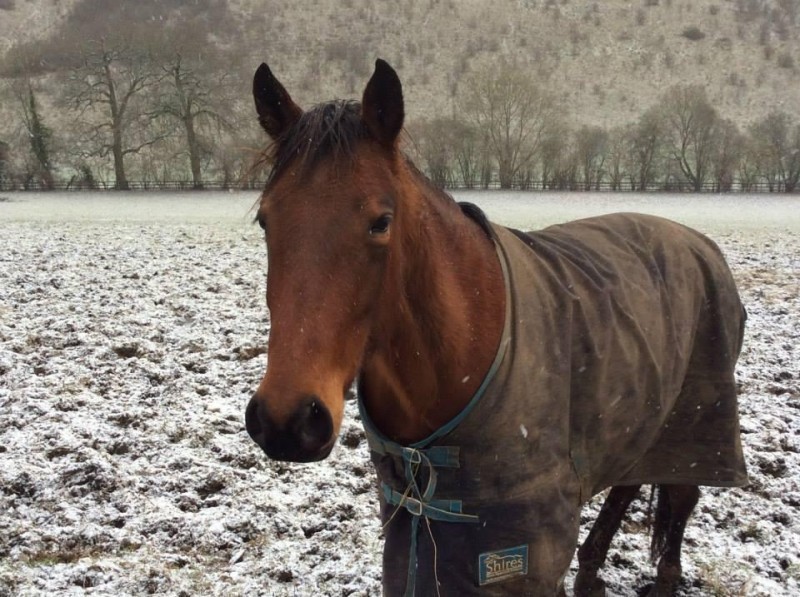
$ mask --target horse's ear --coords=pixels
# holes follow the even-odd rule
[[[260,124],[273,140],[279,140],[302,115],[302,109],[295,104],[284,87],[274,76],[267,64],[263,63],[258,67],[253,80],[253,94]]]
[[[362,117],[372,135],[383,144],[388,147],[393,147],[403,125],[404,115],[404,107],[401,84],[398,76],[394,69],[385,61],[378,59],[375,64],[375,70],[364,91],[362,102]]]

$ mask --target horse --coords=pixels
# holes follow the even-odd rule
[[[644,214],[608,214],[525,233],[491,223],[477,206],[459,203],[426,179],[400,147],[405,111],[400,78],[388,63],[379,59],[359,101],[336,100],[301,110],[265,63],[254,73],[253,92],[258,121],[271,139],[271,171],[258,203],[256,219],[265,232],[268,260],[266,299],[271,321],[266,372],[245,410],[246,431],[270,459],[298,462],[322,461],[331,453],[342,423],[346,393],[356,382],[359,408],[377,475],[385,537],[382,580],[384,595],[566,595],[564,579],[578,543],[581,505],[611,487],[590,534],[578,550],[579,569],[574,584],[575,595],[604,595],[606,586],[598,574],[620,522],[642,483],[658,487],[651,552],[658,571],[650,596],[671,595],[680,581],[683,532],[703,485],[734,487],[748,483],[740,441],[734,368],[742,343],[745,313],[729,269],[718,247],[708,237],[677,223]]]

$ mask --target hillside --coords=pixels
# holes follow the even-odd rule
[[[208,1],[191,3],[167,2],[137,3],[151,8],[126,12],[127,21],[140,19],[157,28],[182,18],[191,10],[226,10],[234,24],[214,39],[218,47],[231,49],[242,58],[241,89],[245,94],[250,71],[265,58],[303,104],[342,95],[358,95],[376,56],[384,57],[398,69],[405,83],[409,115],[448,115],[454,108],[465,73],[505,56],[540,76],[543,84],[555,90],[565,106],[580,122],[609,126],[633,120],[671,84],[701,82],[722,114],[743,126],[776,107],[800,115],[800,0],[685,1],[665,0],[578,2],[571,0],[496,0],[489,4],[480,0],[401,0],[390,5],[367,0],[322,0],[300,3],[283,0],[232,0],[226,3]],[[0,0],[0,52],[25,42],[48,42],[68,34],[77,25],[68,18],[71,11],[89,4],[81,19],[95,18],[94,31],[119,25],[113,19],[125,10],[119,0]]]
[[[744,125],[776,106],[798,113],[800,106],[800,23],[797,16],[799,2],[794,2],[794,12],[786,12],[767,3],[620,1],[597,3],[500,0],[490,3],[473,0],[457,2],[401,1],[390,15],[366,1],[350,0],[345,11],[337,3],[319,2],[318,10],[301,12],[289,2],[269,15],[259,15],[247,31],[249,47],[262,48],[275,67],[309,96],[324,97],[341,92],[343,72],[346,91],[357,93],[373,56],[379,55],[397,65],[406,82],[410,114],[448,113],[459,94],[459,84],[465,74],[504,55],[540,76],[543,83],[556,91],[569,111],[587,124],[614,125],[633,120],[667,88],[676,83],[703,83],[722,114]],[[693,41],[682,34],[693,27],[704,37]],[[238,6],[256,12],[257,1]],[[739,9],[752,4],[751,11]]]
[[[288,1],[235,0],[227,3],[227,10],[237,18],[238,39],[217,39],[218,45],[233,46],[243,58],[245,73],[264,58],[304,103],[336,95],[358,95],[375,56],[382,56],[398,68],[406,84],[409,114],[443,114],[451,111],[464,74],[503,55],[538,73],[544,83],[557,91],[565,106],[585,122],[607,126],[632,120],[665,89],[674,83],[703,82],[722,114],[744,125],[776,106],[797,114],[800,108],[800,2],[676,2],[651,0],[635,3],[620,0],[598,3],[497,0],[489,5],[479,0],[437,1],[405,0],[392,5],[392,10],[368,0],[320,1],[302,4]],[[20,42],[53,39],[63,35],[70,11],[83,3],[78,0],[6,2],[7,9],[0,11],[0,48],[7,49]],[[101,32],[103,15],[115,14],[113,10],[96,12]],[[164,13],[178,20],[180,12]],[[682,34],[694,31],[695,41]]]
[[[80,0],[62,0],[58,2],[51,0],[0,0],[0,54],[19,43],[39,40],[57,34],[73,7]]]

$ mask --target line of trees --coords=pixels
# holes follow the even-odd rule
[[[462,87],[464,91],[451,117],[418,122],[411,127],[413,154],[432,180],[443,187],[486,188],[497,182],[500,188],[513,188],[642,190],[679,188],[700,191],[711,188],[718,191],[766,189],[770,191],[796,192],[800,190],[800,124],[783,111],[773,111],[742,131],[735,123],[720,116],[709,100],[703,86],[679,85],[666,90],[658,103],[645,111],[634,123],[608,130],[595,126],[572,126],[569,111],[533,79],[509,64],[473,74]]]
[[[110,187],[122,190],[130,188],[130,181],[190,180],[193,188],[203,188],[206,179],[237,181],[252,161],[252,153],[242,148],[258,148],[263,142],[249,118],[245,127],[241,104],[250,98],[243,97],[238,77],[238,57],[217,47],[208,50],[216,22],[185,19],[185,24],[166,29],[122,22],[107,37],[83,38],[80,31],[51,43],[47,48],[23,46],[10,53],[0,70],[5,79],[0,79],[0,188],[81,188]]]
[[[658,102],[628,125],[607,130],[597,126],[574,126],[570,112],[534,78],[512,64],[500,64],[464,78],[452,116],[411,123],[409,153],[434,182],[442,186],[466,188],[621,189],[760,190],[791,192],[800,191],[800,124],[783,111],[772,111],[743,130],[718,114],[700,85],[680,85],[667,90]],[[161,184],[182,188],[227,187],[241,182],[253,160],[253,150],[263,143],[250,117],[249,97],[241,91],[226,56],[207,57],[192,30],[174,32],[168,44],[143,44],[140,31],[135,46],[128,37],[82,42],[76,59],[59,73],[35,80],[23,77],[10,78],[0,103],[18,124],[0,143],[0,188],[154,188]],[[60,97],[44,110],[42,98]]]

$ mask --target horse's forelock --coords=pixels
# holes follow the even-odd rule
[[[293,127],[272,146],[272,157],[273,165],[268,184],[272,182],[285,171],[290,163],[295,165],[303,172],[307,172],[325,158],[342,159],[351,159],[354,155],[357,141],[367,138],[368,132],[361,118],[361,106],[359,102],[350,100],[336,100],[315,106],[304,113]]]

